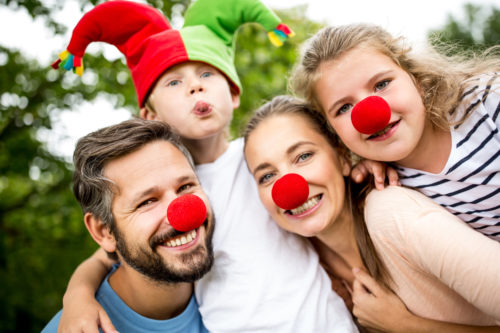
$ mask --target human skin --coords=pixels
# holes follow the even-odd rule
[[[360,156],[370,160],[388,162],[396,162],[400,165],[431,172],[439,172],[444,167],[451,148],[451,134],[432,125],[426,116],[426,110],[419,89],[410,75],[385,55],[367,46],[354,48],[337,58],[333,60],[322,63],[317,72],[321,74],[314,86],[314,92],[329,122],[348,148]],[[363,134],[357,131],[352,124],[350,117],[352,109],[358,102],[371,95],[376,95],[385,99],[391,108],[391,118],[384,134],[376,135]],[[431,153],[433,158],[429,159]]]

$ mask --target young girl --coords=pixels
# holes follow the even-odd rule
[[[307,237],[315,237],[320,254],[333,273],[342,279],[353,289],[354,312],[362,324],[391,332],[436,331],[475,332],[498,332],[500,328],[492,326],[500,324],[500,291],[498,287],[500,244],[471,230],[459,219],[418,192],[398,186],[379,191],[363,192],[349,181],[350,164],[348,154],[338,138],[329,131],[322,116],[292,97],[277,97],[262,107],[249,122],[245,135],[245,158],[256,183],[261,201],[278,225],[291,232]],[[304,177],[309,193],[302,202],[284,209],[279,207],[277,196],[289,194],[291,199],[301,194],[293,189],[278,189],[278,183],[283,181],[291,172]],[[376,282],[362,272],[353,268],[367,269]],[[390,292],[389,287],[402,300],[406,307]],[[483,254],[477,257],[474,251],[479,251]]]
[[[324,113],[333,128],[343,141],[353,152],[366,159],[395,163],[402,184],[416,188],[466,222],[469,226],[491,238],[500,241],[500,116],[500,59],[497,47],[472,60],[464,60],[457,57],[446,57],[431,49],[419,54],[411,50],[402,38],[395,38],[378,26],[359,24],[325,28],[311,38],[293,75],[293,86],[296,92],[306,98]],[[379,127],[362,133],[355,129],[357,122],[372,118],[375,110],[358,103],[373,95],[383,98],[390,108],[386,121]],[[351,122],[351,116],[358,117]]]

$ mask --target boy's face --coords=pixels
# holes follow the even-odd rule
[[[150,102],[155,111],[142,108],[141,113],[142,118],[162,121],[166,122],[175,128],[183,138],[194,140],[204,139],[221,133],[228,127],[232,117],[233,110],[239,106],[239,95],[233,94],[226,78],[220,71],[205,63],[188,61],[169,68],[159,79],[150,94]]]

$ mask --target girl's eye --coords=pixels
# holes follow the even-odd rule
[[[337,115],[338,115],[349,112],[352,107],[352,105],[350,104],[345,104],[341,106],[338,110]]]
[[[269,173],[265,174],[263,176],[259,177],[258,182],[258,184],[264,184],[270,181],[274,174],[272,173]]]
[[[167,84],[167,86],[176,86],[180,84],[180,80],[171,80],[173,81],[169,81]]]
[[[313,154],[314,153],[308,152],[307,153],[303,153],[298,156],[297,158],[297,162],[302,162],[307,160],[311,158]]]
[[[210,72],[203,72],[201,76],[202,78],[206,78],[212,76],[212,73]]]
[[[378,82],[375,86],[375,91],[378,91],[383,89],[387,87],[387,86],[390,82],[390,80],[384,80],[380,82]]]

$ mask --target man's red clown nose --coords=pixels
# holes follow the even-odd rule
[[[202,199],[195,195],[191,194],[187,194],[179,197],[172,201],[168,207],[167,212],[167,217],[170,224],[175,230],[183,232],[189,231],[197,228],[203,224],[207,216],[207,209]]]
[[[309,188],[307,183],[305,179],[301,176],[297,174],[291,173],[285,175],[276,181],[272,189],[272,196],[273,200],[277,206],[283,209],[288,210],[293,209],[298,207],[308,200],[309,192]]]
[[[390,106],[388,104],[384,99],[378,96],[369,96],[356,104],[351,113],[351,121],[356,130],[364,134],[373,134],[385,128],[388,124],[390,120],[391,114]]]

